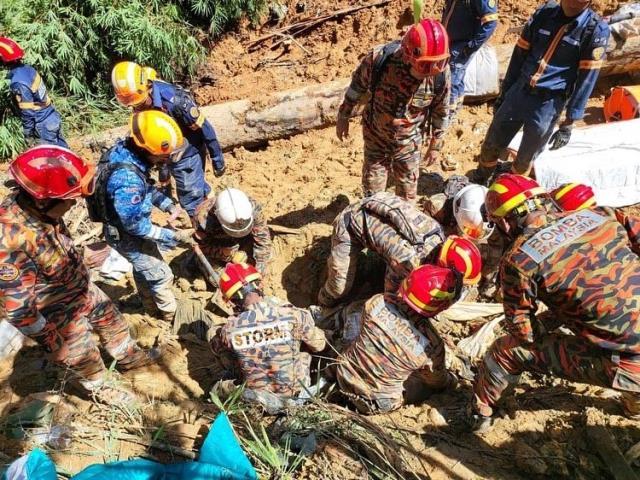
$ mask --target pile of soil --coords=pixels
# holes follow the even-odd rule
[[[471,392],[466,385],[456,392],[434,395],[423,405],[406,406],[393,414],[369,418],[391,438],[402,443],[407,478],[457,479],[524,478],[611,478],[608,467],[598,454],[598,448],[587,440],[589,406],[608,428],[623,452],[640,439],[640,426],[623,418],[618,403],[607,390],[545,378],[525,377],[505,406],[502,417],[487,435],[455,434],[443,420],[460,417]],[[274,257],[265,280],[266,292],[305,307],[315,302],[330,244],[331,223],[340,209],[361,196],[362,140],[358,120],[352,120],[352,137],[341,143],[330,128],[308,132],[289,139],[270,142],[266,147],[249,151],[242,147],[226,153],[227,172],[220,180],[208,175],[214,190],[229,186],[241,188],[262,204],[270,223],[298,230],[292,233],[274,235]],[[266,26],[260,32],[244,24],[212,45],[209,61],[191,87],[201,105],[230,100],[349,76],[361,57],[373,46],[398,38],[411,19],[407,1],[393,0],[383,7],[366,9],[334,21],[328,21],[291,41],[270,49],[270,40],[250,54],[246,46],[272,27]],[[205,402],[218,369],[207,345],[193,338],[174,342],[161,364],[125,376],[147,404],[133,423],[149,431],[168,430],[185,420],[186,412],[197,411],[197,422],[206,423],[217,410]],[[66,374],[44,361],[42,351],[30,343],[15,357],[0,363],[0,411],[3,417],[32,393],[63,387]],[[86,434],[77,436],[68,449],[52,453],[59,467],[74,472],[91,463],[151,454],[149,448],[138,443]],[[447,135],[445,153],[459,162],[458,174],[469,171],[491,119],[490,104],[466,107]],[[369,478],[359,457],[336,443],[326,442],[306,461],[298,478]],[[131,301],[132,283],[130,278],[113,285],[100,285],[119,303],[143,344],[151,345],[159,333],[168,328],[145,314]],[[514,43],[520,28],[538,5],[533,0],[500,1],[501,22],[492,43]],[[69,394],[72,404],[69,421],[90,428],[99,419],[113,431],[129,421],[125,418],[112,418],[101,408]],[[306,17],[352,6],[353,2],[321,0],[289,1],[285,25]],[[27,442],[0,437],[0,450],[15,456],[32,446]],[[597,121],[604,90],[598,90],[589,103],[588,122]],[[617,0],[595,2],[596,10],[607,15],[617,8]],[[190,280],[180,283],[184,298],[201,298]],[[423,174],[418,191],[422,196],[429,190],[428,177]],[[425,7],[437,17],[443,2]],[[304,3],[304,12],[296,13],[296,3]],[[436,166],[428,170],[447,176]]]

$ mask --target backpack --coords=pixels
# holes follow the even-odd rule
[[[114,211],[112,203],[108,197],[107,187],[108,181],[112,174],[118,170],[124,169],[134,173],[143,181],[146,182],[146,177],[142,171],[133,164],[124,162],[110,162],[110,156],[116,145],[102,154],[97,167],[94,193],[86,199],[90,221],[113,225],[117,225],[120,221],[116,212]]]
[[[361,205],[361,209],[365,214],[372,213],[388,221],[404,239],[408,241],[411,245],[419,247],[425,246],[433,249],[444,240],[444,236],[441,226],[430,217],[416,209],[413,205],[403,201],[399,201],[396,197],[385,194],[382,195],[376,194],[365,199]],[[416,232],[420,232],[420,236],[416,236]],[[369,232],[364,232],[367,237]],[[366,228],[366,219],[364,224]]]

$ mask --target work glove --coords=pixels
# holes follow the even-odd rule
[[[226,166],[221,167],[223,168],[218,169],[214,169],[214,173],[215,177],[219,178],[220,177],[224,174],[226,170]]]
[[[183,229],[175,231],[175,239],[178,244],[187,245],[194,245],[197,243],[194,237],[195,229]]]
[[[349,118],[338,114],[336,126],[336,134],[339,140],[342,141],[349,137]]]
[[[548,143],[551,144],[550,150],[556,150],[561,148],[567,145],[571,137],[572,125],[561,125],[557,131],[552,135]]]

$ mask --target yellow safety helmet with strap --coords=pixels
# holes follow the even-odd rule
[[[153,156],[164,157],[173,156],[182,151],[186,146],[186,142],[179,127],[173,118],[163,112],[156,110],[147,110],[134,113],[131,117],[130,122],[130,134],[135,144],[146,151]]]
[[[148,70],[156,70],[144,68],[134,62],[124,61],[115,65],[112,71],[111,79],[117,100],[124,106],[136,106],[141,104],[146,101],[149,96],[150,90],[149,80],[153,80]]]

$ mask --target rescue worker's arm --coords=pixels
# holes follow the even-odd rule
[[[215,336],[211,340],[210,345],[216,358],[227,373],[235,378],[240,378],[241,372],[239,371],[237,362],[232,347],[226,342],[226,330],[224,327],[219,329]]]
[[[107,189],[113,200],[114,209],[118,216],[125,231],[131,235],[149,239],[172,245],[177,243],[175,231],[152,224],[150,217],[150,213],[143,210],[146,194],[146,184],[133,172],[122,169],[113,173],[109,179]]]
[[[592,92],[599,74],[600,69],[606,56],[606,48],[608,43],[609,33],[609,26],[601,21],[596,27],[590,42],[588,44],[581,47],[580,59],[575,87],[566,107],[566,121],[562,123],[568,124],[580,119],[584,116],[584,110],[589,97]]]
[[[640,255],[640,217],[630,215],[626,215],[622,210],[616,209],[615,214],[618,221],[624,227],[627,232],[629,239],[631,243],[632,249],[636,254]]]
[[[491,36],[497,27],[498,16],[497,1],[495,0],[475,0],[474,5],[475,9],[478,14],[480,21],[480,26],[473,37],[466,46],[469,52],[472,53],[479,49]]]
[[[151,202],[155,207],[164,212],[169,212],[176,206],[172,199],[166,195],[161,191],[153,186],[148,186],[147,195],[150,195]]]
[[[447,68],[444,73],[445,77],[442,90],[434,92],[436,94],[430,107],[431,111],[432,147],[436,147],[438,151],[441,149],[435,144],[434,146],[434,141],[442,139],[448,126],[450,110],[451,76],[450,68]],[[437,143],[442,143],[442,141]]]
[[[523,343],[531,343],[535,340],[531,323],[531,318],[537,310],[536,293],[536,286],[534,282],[517,269],[503,260],[500,275],[503,297],[503,304],[505,315],[505,325],[508,332],[517,340]]]
[[[10,84],[10,89],[14,99],[14,105],[16,114],[20,116],[25,137],[30,136],[35,128],[35,117],[31,115],[26,115],[22,112],[24,106],[25,105],[33,101],[33,94],[28,87],[21,83],[15,82]]]
[[[506,74],[501,86],[501,90],[498,102],[501,102],[502,99],[507,92],[520,76],[522,67],[527,56],[531,48],[532,35],[533,31],[533,24],[540,10],[539,8],[528,20],[524,27],[520,37],[518,39],[514,48]]]
[[[268,262],[271,258],[272,241],[269,229],[265,218],[262,212],[262,207],[252,200],[253,208],[254,224],[252,228],[251,234],[253,238],[253,255],[256,263],[256,267],[263,275],[264,273]]]
[[[338,116],[345,118],[350,117],[355,107],[369,91],[374,59],[374,51],[370,51],[363,59],[357,69],[353,72],[351,82],[346,92],[342,103],[339,109]]]
[[[308,310],[300,309],[296,309],[298,314],[301,330],[301,341],[306,344],[309,349],[313,352],[321,352],[326,346],[326,338],[323,330],[315,326],[315,323],[311,314]]]
[[[0,296],[0,318],[3,318],[26,334],[31,333],[29,329],[34,327],[37,321],[35,285],[37,276],[37,267],[29,257],[22,251],[11,251],[9,252],[0,252]]]
[[[176,92],[176,105],[175,114],[180,122],[193,130],[201,130],[205,143],[213,164],[215,172],[220,172],[224,171],[225,165],[222,151],[214,129],[190,95],[185,92]]]

